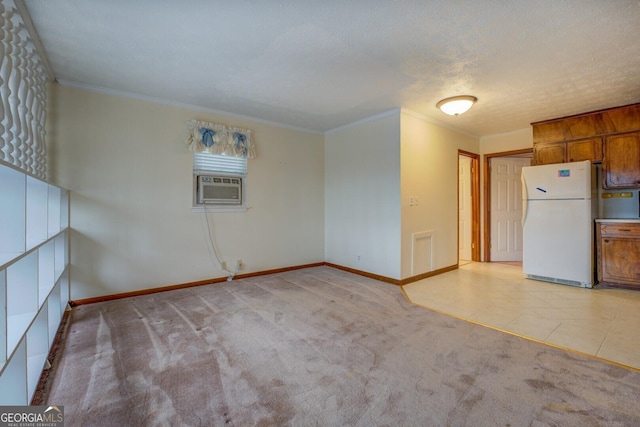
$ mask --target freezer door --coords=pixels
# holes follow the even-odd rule
[[[580,199],[592,197],[592,167],[591,162],[587,161],[579,162],[523,167],[522,170],[523,192],[523,198],[531,200],[564,199]]]
[[[593,246],[593,234],[592,207],[591,200],[547,200],[543,201],[529,201],[523,223],[523,273],[530,278],[592,288],[594,275]]]

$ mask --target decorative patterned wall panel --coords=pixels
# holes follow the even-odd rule
[[[21,15],[13,0],[0,0],[0,159],[42,179],[46,178],[45,122],[46,118],[46,77],[45,67]]]

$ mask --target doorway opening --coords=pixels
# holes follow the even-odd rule
[[[458,246],[459,250],[458,257],[458,263],[462,264],[473,261],[480,261],[480,202],[479,155],[461,150],[458,150],[458,167],[459,171],[458,180]]]
[[[530,165],[533,154],[533,149],[524,149],[504,152],[485,154],[483,171],[484,187],[484,232],[483,245],[485,262],[522,263],[522,230],[521,226],[522,206],[522,189],[520,175],[522,167]]]

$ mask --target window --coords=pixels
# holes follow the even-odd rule
[[[193,174],[192,197],[193,209],[197,211],[230,210],[242,211],[246,210],[246,187],[247,159],[255,159],[255,149],[252,130],[226,126],[221,124],[192,120],[188,122],[188,132],[186,144],[193,153]]]
[[[204,152],[193,152],[193,207],[208,210],[245,210],[246,192],[247,159]]]

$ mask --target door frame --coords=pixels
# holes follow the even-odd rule
[[[479,154],[473,153],[458,149],[458,171],[460,166],[459,157],[463,156],[471,159],[471,209],[472,213],[471,242],[472,246],[471,251],[471,255],[472,261],[480,262],[480,175],[479,170],[480,158]],[[458,225],[460,220],[459,215],[460,185],[458,172],[458,185],[457,189],[458,197]],[[457,240],[459,243],[459,225],[457,228]]]
[[[484,262],[491,262],[491,252],[490,250],[491,240],[491,184],[490,161],[492,158],[521,156],[530,154],[533,155],[533,148],[529,148],[502,152],[484,154],[483,177],[484,187],[483,185],[484,195],[484,237],[483,241],[484,255]]]

